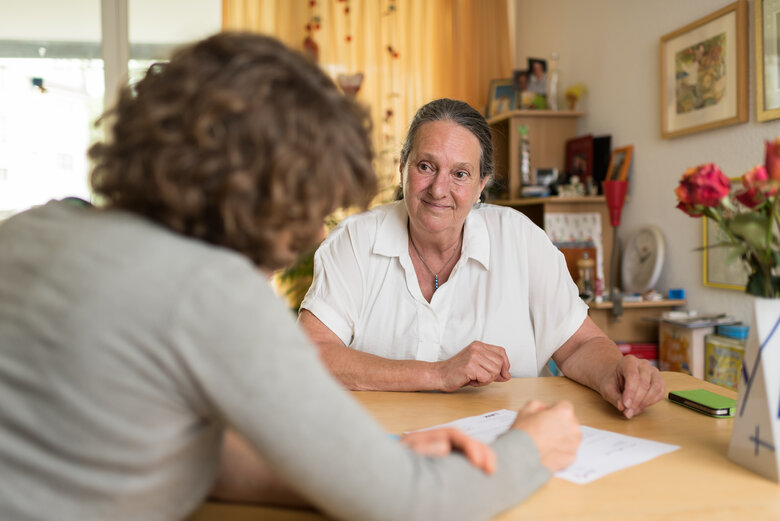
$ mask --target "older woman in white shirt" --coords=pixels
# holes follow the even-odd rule
[[[422,107],[412,122],[401,155],[402,200],[347,219],[334,230],[316,252],[314,281],[302,304],[299,321],[320,348],[322,358],[336,376],[350,389],[453,391],[465,385],[478,386],[515,377],[538,376],[551,357],[568,377],[592,388],[630,418],[663,397],[664,385],[656,368],[632,356],[624,357],[610,339],[592,322],[565,265],[564,259],[542,230],[514,209],[482,204],[479,199],[493,173],[491,136],[487,123],[477,111],[463,102],[440,98]]]

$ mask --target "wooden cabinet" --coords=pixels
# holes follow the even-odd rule
[[[491,201],[495,204],[510,206],[520,211],[526,215],[538,226],[544,229],[544,216],[548,213],[600,213],[603,255],[604,287],[605,292],[609,289],[610,273],[610,257],[613,247],[613,235],[604,196],[582,196],[580,197],[555,197],[533,198],[532,197]]]
[[[513,199],[521,197],[522,185],[520,175],[520,133],[518,129],[520,125],[527,125],[530,145],[530,167],[532,174],[536,168],[557,168],[560,173],[565,172],[565,144],[567,140],[577,135],[577,120],[585,113],[574,111],[520,110],[505,113],[487,120],[493,135],[495,171],[497,180],[503,183],[508,190],[508,198]]]
[[[577,120],[585,113],[572,111],[542,111],[526,110],[505,113],[488,120],[493,136],[495,169],[497,180],[507,188],[508,198],[489,201],[495,204],[510,206],[527,215],[535,224],[545,229],[545,214],[599,213],[601,222],[603,285],[605,297],[609,291],[611,278],[610,263],[613,247],[613,233],[604,196],[556,197],[521,197],[522,184],[520,170],[520,125],[527,125],[530,147],[531,172],[536,168],[557,168],[559,172],[565,172],[565,144],[567,140],[577,135]],[[660,317],[663,312],[685,304],[685,300],[664,300],[660,301],[623,302],[622,315],[614,316],[611,302],[591,303],[589,313],[594,322],[613,340],[630,343],[658,342],[658,322],[651,319]]]
[[[685,304],[685,300],[662,300],[662,301],[622,302],[622,314],[618,316],[613,315],[613,302],[589,303],[589,316],[613,341],[629,343],[658,343],[659,321],[653,319],[659,319],[663,313]]]

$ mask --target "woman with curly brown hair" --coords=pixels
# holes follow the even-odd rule
[[[482,519],[516,503],[548,479],[551,471],[573,460],[579,432],[570,407],[527,406],[512,429],[489,449],[452,431],[406,441],[414,450],[388,437],[323,368],[316,351],[262,275],[289,262],[318,239],[323,217],[339,206],[366,205],[376,188],[365,112],[343,96],[318,68],[272,39],[254,35],[223,33],[182,49],[166,64],[153,66],[137,87],[124,89],[114,112],[111,142],[94,145],[92,182],[101,207],[58,200],[11,218],[0,226],[0,460],[0,519],[182,519],[212,491],[221,498],[286,502],[303,498],[333,516],[345,519]],[[431,452],[436,444],[465,452],[432,459],[414,451]],[[224,432],[232,426],[250,445]]]

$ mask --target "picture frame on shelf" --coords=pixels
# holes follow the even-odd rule
[[[739,0],[662,37],[660,41],[661,71],[661,137],[667,139],[723,126],[748,122],[748,83],[747,0]]]
[[[611,146],[611,135],[605,134],[606,135],[594,136],[593,141],[593,180],[598,194],[603,194],[603,188],[602,183],[606,178],[611,158],[612,147]]]
[[[486,117],[490,118],[506,112],[509,112],[515,109],[515,89],[512,77],[502,79],[493,79],[490,83],[489,98]]]
[[[581,182],[585,183],[587,179],[592,178],[593,174],[593,162],[594,140],[592,133],[587,135],[577,136],[566,141],[565,148],[565,171],[567,180],[574,176],[578,176]]]
[[[780,0],[754,0],[755,57],[756,81],[756,115],[758,121],[765,121],[780,118],[780,58],[778,54],[778,50],[780,39]]]
[[[528,90],[534,93],[534,94],[546,97],[547,93],[547,64],[546,60],[539,58],[528,58],[528,71],[529,75],[528,80]]]
[[[526,69],[517,69],[513,71],[513,82],[515,90],[515,109],[528,109],[533,107],[533,93],[528,89],[529,79],[529,71]]]
[[[731,290],[744,291],[747,283],[749,273],[743,263],[734,257],[730,248],[718,247],[718,244],[729,242],[725,233],[714,223],[706,218],[702,218],[702,281],[705,286]],[[730,193],[735,193],[735,188],[741,185],[741,178],[730,178],[732,189]],[[738,212],[745,207],[732,196],[731,202]]]
[[[623,181],[627,180],[633,153],[633,145],[629,145],[623,147],[615,148],[612,153],[608,169],[607,168],[606,180],[613,181]]]

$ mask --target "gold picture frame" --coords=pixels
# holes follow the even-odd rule
[[[663,36],[660,41],[661,73],[661,138],[669,138],[748,121],[748,77],[747,0],[739,0],[729,5],[677,30]]]
[[[605,179],[611,181],[623,181],[627,180],[628,172],[632,158],[634,145],[628,145],[628,146],[616,148],[613,150]]]
[[[503,79],[494,79],[490,81],[489,97],[486,117],[490,118],[515,109],[515,89],[512,77]]]
[[[734,258],[730,248],[714,246],[727,240],[725,233],[713,222],[702,216],[702,249],[703,285],[711,287],[741,291],[745,290],[749,273],[745,265],[738,259]],[[735,192],[734,187],[741,184],[741,178],[730,178],[732,187],[731,194]],[[733,197],[732,202],[736,208],[745,208]]]
[[[754,0],[755,58],[756,82],[756,112],[757,120],[761,122],[780,118],[780,58],[778,54],[778,43],[780,39],[780,0]]]

